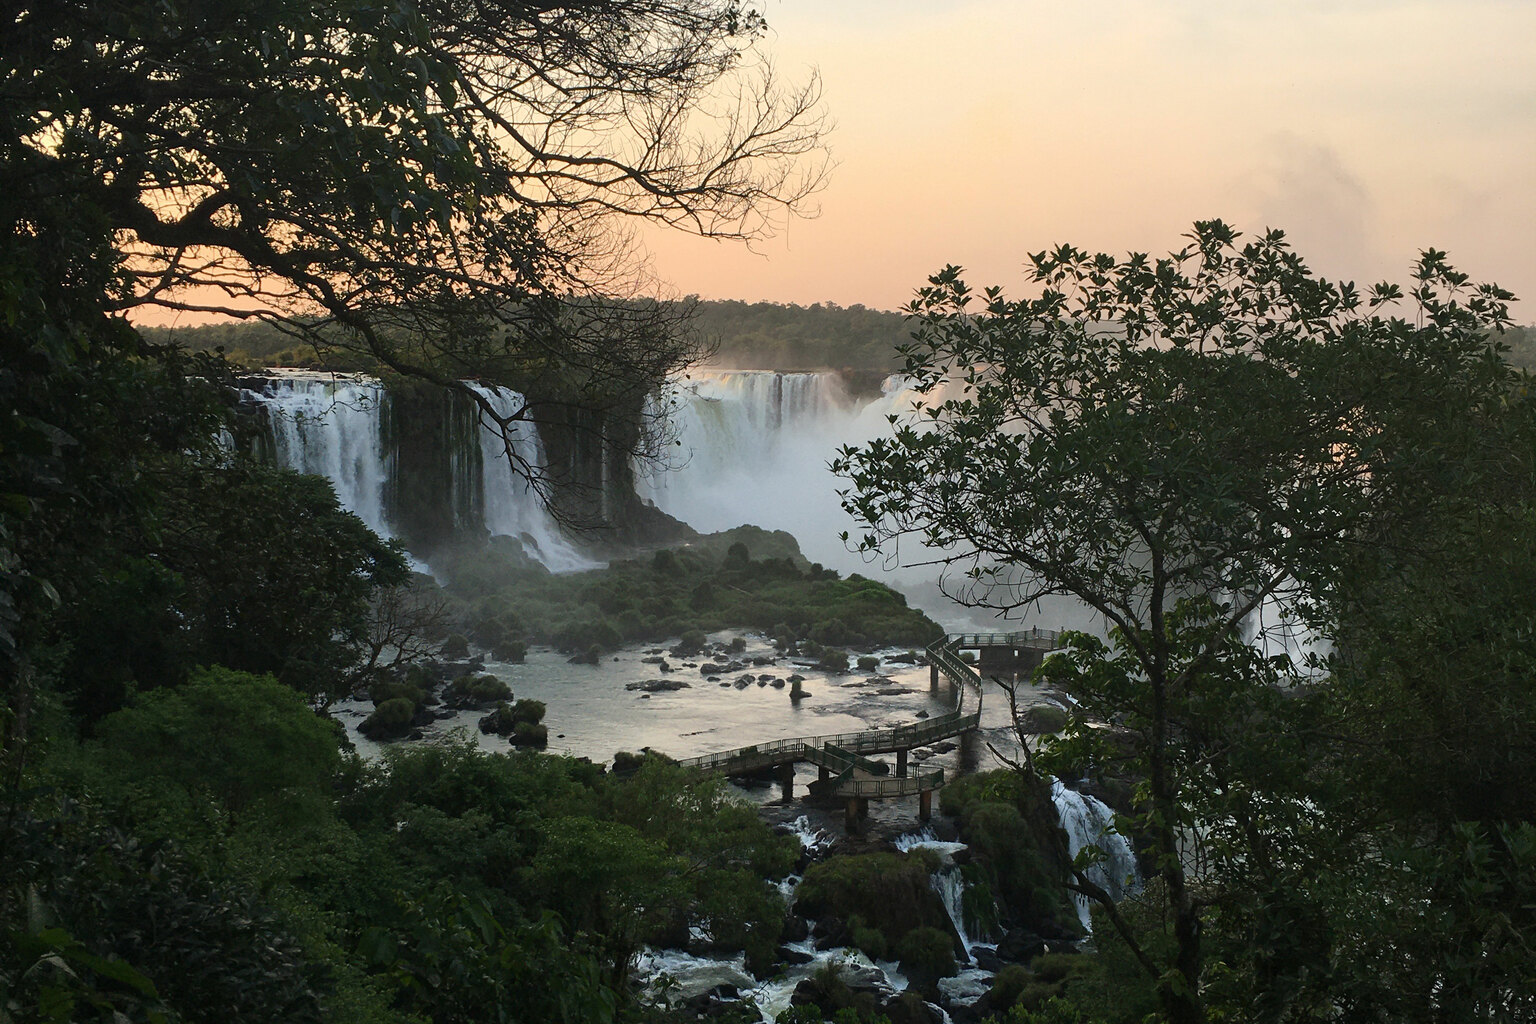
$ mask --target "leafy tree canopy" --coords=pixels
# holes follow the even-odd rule
[[[1435,814],[1388,817],[1351,793],[1354,778],[1374,773],[1372,791],[1425,779],[1385,737],[1411,721],[1445,743],[1443,764],[1476,771],[1477,787],[1440,782],[1436,789],[1486,794],[1490,779],[1512,784],[1526,744],[1476,755],[1477,731],[1430,710],[1488,690],[1522,724],[1536,711],[1513,680],[1530,662],[1530,641],[1502,611],[1487,618],[1497,652],[1473,684],[1405,668],[1405,643],[1429,644],[1434,660],[1468,645],[1444,642],[1459,613],[1427,613],[1430,581],[1454,579],[1492,612],[1505,588],[1487,587],[1488,548],[1468,537],[1467,522],[1498,523],[1506,575],[1529,547],[1532,477],[1531,382],[1504,363],[1495,333],[1510,325],[1507,291],[1471,282],[1433,249],[1421,254],[1409,292],[1384,282],[1367,291],[1314,277],[1277,230],[1246,242],[1222,222],[1203,222],[1170,257],[1093,255],[1067,245],[1032,256],[1039,297],[1010,301],[996,288],[975,296],[953,266],[936,275],[907,310],[917,330],[902,355],[922,399],[888,436],[841,452],[835,465],[852,483],[843,504],[868,528],[857,543],[871,551],[913,534],[953,570],[946,585],[962,602],[1016,611],[1049,594],[1071,594],[1102,615],[1108,639],[1078,634],[1045,671],[1082,702],[1065,739],[1049,749],[1044,768],[1110,771],[1138,783],[1136,806],[1121,824],[1146,842],[1157,881],[1155,914],[1123,914],[1077,864],[1077,889],[1093,898],[1153,984],[1166,1019],[1194,1022],[1218,1004],[1248,1019],[1291,1019],[1349,996],[1372,1013],[1463,999],[1458,1008],[1488,1010],[1490,969],[1518,950],[1531,922],[1506,915],[1484,961],[1464,956],[1470,935],[1432,939],[1412,917],[1428,901],[1468,931],[1500,915],[1497,901],[1466,900],[1466,890],[1402,886],[1403,866],[1425,856],[1451,876],[1456,856],[1492,858],[1465,876],[1474,887],[1520,874],[1526,842],[1496,800],[1470,835],[1457,832],[1465,803],[1445,798]],[[1346,645],[1332,686],[1319,686],[1281,644],[1298,621]],[[1389,915],[1404,934],[1360,941],[1346,929],[1369,891],[1401,910]],[[1384,988],[1340,963],[1393,962],[1391,990],[1416,992],[1414,999],[1371,1002]],[[1454,975],[1426,970],[1430,949],[1461,956]],[[1446,861],[1426,852],[1434,837],[1457,839]]]

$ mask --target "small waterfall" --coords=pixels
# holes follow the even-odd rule
[[[384,490],[390,474],[390,459],[383,443],[383,424],[387,395],[379,382],[356,375],[319,375],[312,372],[271,370],[262,390],[245,389],[242,396],[266,408],[274,459],[282,467],[329,478],[342,505],[384,538],[393,536],[384,511]]]
[[[926,849],[937,853],[941,860],[941,868],[930,876],[930,886],[938,894],[963,945],[968,958],[973,957],[973,948],[981,943],[977,930],[968,924],[965,909],[966,884],[959,866],[953,862],[953,855],[968,848],[964,843],[938,841],[930,828],[916,833],[908,833],[897,838],[893,844],[898,851],[905,852],[917,849]]]
[[[493,422],[480,424],[480,487],[485,528],[492,534],[520,538],[528,554],[556,573],[591,569],[597,564],[584,556],[563,535],[540,496],[508,458],[507,443]],[[508,434],[513,454],[521,467],[545,467],[544,450],[536,428],[531,422],[515,421],[509,425]],[[507,389],[471,384],[471,388],[485,399],[499,416],[510,416],[523,405],[523,396]]]
[[[1117,901],[1138,888],[1140,883],[1134,854],[1126,838],[1113,830],[1113,811],[1098,799],[1070,789],[1057,778],[1052,785],[1052,799],[1057,809],[1061,826],[1068,836],[1070,857],[1075,858],[1082,849],[1091,845],[1099,848],[1105,855],[1087,871],[1089,879],[1109,893]],[[1091,930],[1090,903],[1084,896],[1074,894],[1074,902],[1085,930]]]

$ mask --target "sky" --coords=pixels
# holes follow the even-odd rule
[[[966,267],[968,283],[1023,293],[1026,254],[1064,242],[1108,253],[1172,251],[1195,220],[1219,218],[1250,234],[1277,226],[1319,274],[1365,283],[1406,280],[1420,249],[1442,248],[1459,269],[1527,297],[1513,309],[1518,323],[1536,322],[1536,3],[1531,0],[1275,0],[1059,0],[1052,4],[993,0],[761,0],[771,30],[764,45],[782,75],[794,80],[818,68],[834,129],[827,139],[835,166],[814,218],[793,221],[752,249],[656,229],[644,235],[654,271],[678,295],[899,308],[933,272],[950,263]]]

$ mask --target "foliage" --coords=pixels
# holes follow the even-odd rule
[[[949,928],[948,915],[928,882],[937,865],[935,857],[923,850],[903,854],[882,852],[828,857],[809,866],[796,893],[795,911],[808,918],[820,920],[834,919],[851,924],[855,918],[865,927],[880,931],[890,947],[898,949],[909,932],[920,927]]]
[[[942,629],[890,588],[857,575],[844,579],[818,565],[807,566],[790,535],[742,528],[642,559],[616,560],[604,569],[555,575],[522,572],[480,552],[440,560],[457,618],[476,624],[513,620],[531,637],[570,652],[583,652],[593,645],[608,651],[627,641],[660,641],[679,636],[678,657],[702,651],[706,633],[729,628],[770,630],[788,624],[802,637],[833,632],[846,642],[867,646],[927,644],[942,634]],[[771,554],[757,561],[740,538]],[[841,672],[847,669],[836,653],[822,655]]]
[[[899,941],[897,953],[901,968],[920,989],[930,991],[935,989],[938,979],[954,975],[957,970],[954,952],[954,939],[948,932],[929,926],[912,929]]]
[[[299,695],[272,678],[216,668],[198,670],[181,688],[156,690],[139,695],[132,705],[103,719],[90,746],[97,750],[109,773],[130,780],[147,794],[161,794],[173,788],[200,794],[238,816],[262,804],[272,811],[281,803],[310,803],[324,793],[340,764],[337,733],[332,724],[316,716]]]
[[[319,1021],[325,969],[306,960],[280,918],[246,886],[209,879],[162,844],[143,845],[130,836],[69,813],[42,820],[25,811],[8,819],[3,839],[10,868],[0,898],[0,920],[9,922],[0,956],[0,977],[7,985],[6,998],[19,1004],[22,1017],[58,1015],[66,1019],[72,1002],[134,1014],[135,1018],[210,1021],[238,1018]],[[63,976],[44,967],[64,965]],[[69,982],[69,963],[80,969]]]
[[[1369,821],[1340,796],[1346,778],[1326,771],[1342,721],[1287,657],[1266,658],[1245,627],[1259,622],[1262,644],[1283,616],[1346,637],[1376,569],[1402,566],[1401,552],[1433,548],[1447,495],[1493,495],[1479,481],[1528,476],[1529,447],[1510,412],[1528,390],[1501,360],[1489,333],[1508,326],[1508,292],[1472,283],[1429,249],[1416,266],[1408,319],[1387,315],[1404,290],[1382,283],[1368,292],[1315,278],[1275,230],[1245,244],[1222,222],[1198,222],[1184,249],[1165,258],[1095,256],[1066,245],[1031,257],[1040,297],[1016,302],[989,288],[978,311],[957,267],[940,272],[909,307],[915,340],[902,351],[921,403],[885,437],[840,453],[835,467],[852,482],[844,505],[868,527],[859,544],[870,551],[911,532],[958,570],[945,585],[966,603],[1016,610],[1045,595],[1070,594],[1104,617],[1110,637],[1070,636],[1068,654],[1047,661],[1046,676],[1081,700],[1078,714],[1043,765],[1096,763],[1142,782],[1137,812],[1119,826],[1144,841],[1163,888],[1173,944],[1166,950],[1135,929],[1076,864],[1076,887],[1098,901],[1157,988],[1161,1013],[1174,1022],[1201,1020],[1223,972],[1233,969],[1256,991],[1287,992],[1261,1011],[1279,1017],[1288,994],[1338,985],[1316,961],[1337,940],[1325,929],[1251,941],[1267,913],[1321,909],[1306,881],[1333,866],[1367,863]],[[1206,928],[1215,924],[1251,939],[1241,963],[1207,963]],[[1086,719],[1121,725],[1118,746]]]

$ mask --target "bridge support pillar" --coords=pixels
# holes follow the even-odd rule
[[[818,782],[826,782],[830,777],[829,769],[824,765],[818,765]]]
[[[906,777],[908,773],[908,752],[905,748],[897,751],[896,772],[896,777]]]
[[[867,798],[850,797],[847,803],[845,813],[845,823],[847,828],[856,830],[859,822],[868,817],[868,802]]]
[[[780,776],[781,794],[784,801],[789,801],[793,799],[795,772],[793,763],[783,766]]]
[[[939,685],[940,675],[939,666],[935,663],[930,663],[930,688],[931,692],[937,692]]]
[[[919,795],[919,820],[925,822],[931,819],[932,811],[932,790],[924,790]]]

